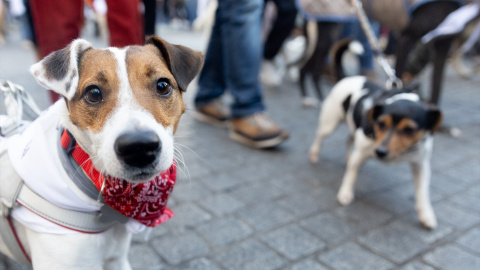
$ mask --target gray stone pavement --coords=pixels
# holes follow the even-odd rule
[[[276,89],[265,88],[264,94],[269,114],[291,132],[291,138],[280,147],[272,150],[252,150],[229,140],[227,131],[196,122],[193,118],[192,98],[195,90],[195,82],[186,95],[188,109],[182,120],[176,137],[177,155],[183,166],[169,206],[177,214],[172,220],[146,234],[135,235],[129,255],[133,268],[138,270],[157,269],[171,270],[176,269],[240,269],[253,270],[286,269],[290,270],[327,269],[439,269],[480,269],[480,75],[471,80],[462,80],[449,69],[445,81],[441,106],[446,124],[460,128],[463,134],[457,138],[442,134],[436,135],[432,165],[431,196],[439,224],[437,229],[428,231],[419,226],[414,209],[414,196],[409,167],[405,163],[387,166],[374,161],[367,162],[359,174],[355,200],[350,206],[342,207],[334,199],[345,169],[345,144],[348,130],[343,126],[326,139],[318,164],[313,165],[308,162],[308,148],[313,139],[317,123],[318,109],[302,109],[297,85],[288,81]],[[0,48],[0,77],[23,85],[33,93],[41,106],[45,108],[47,104],[46,94],[33,80],[26,70],[35,60],[32,52],[21,48],[18,36],[11,34],[6,45]],[[201,49],[204,45],[201,34],[182,31],[174,31],[162,26],[159,30],[160,35],[170,41]],[[25,269],[5,259],[0,264],[0,269]],[[424,75],[424,89],[428,89],[428,69]]]

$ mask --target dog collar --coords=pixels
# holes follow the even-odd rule
[[[176,164],[175,160],[170,168],[162,172],[149,181],[142,183],[134,184],[122,179],[112,177],[101,174],[94,166],[89,156],[78,144],[73,136],[65,129],[61,131],[60,142],[60,148],[62,163],[67,171],[72,175],[72,179],[77,186],[90,197],[94,199],[102,198],[104,203],[101,209],[104,221],[115,219],[122,223],[127,221],[127,218],[132,218],[145,225],[151,227],[158,225],[173,217],[174,213],[166,207],[169,196],[173,189],[176,179]]]

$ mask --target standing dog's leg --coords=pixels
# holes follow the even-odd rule
[[[437,226],[437,222],[436,217],[431,204],[429,192],[430,179],[431,175],[431,171],[429,157],[417,163],[413,163],[411,164],[413,175],[413,180],[415,188],[416,212],[417,210],[418,217],[421,224],[427,228],[432,229]]]
[[[329,51],[338,35],[338,30],[339,24],[332,22],[317,22],[317,29],[315,47],[313,53],[300,70],[300,76],[299,80],[300,84],[300,88],[304,106],[311,106],[311,101],[308,100],[306,93],[306,88],[305,81],[308,76],[312,77],[315,90],[317,96],[320,101],[323,100],[320,84],[320,79]]]
[[[324,22],[318,24],[318,37],[316,50],[311,59],[315,60],[312,64],[312,71],[311,69],[313,81],[317,96],[319,100],[323,100],[323,97],[320,84],[320,79],[331,48],[336,40],[338,39],[339,33],[339,23],[331,22]]]
[[[402,34],[398,41],[398,43],[396,53],[396,59],[395,68],[396,76],[400,78],[405,81],[405,80],[409,80],[411,78],[405,78],[406,67],[407,63],[408,56],[412,50],[414,46],[414,45],[418,39],[416,39],[407,34]]]
[[[311,163],[317,163],[320,150],[323,139],[334,131],[338,125],[345,117],[345,113],[339,110],[338,106],[333,102],[327,99],[324,103],[321,110],[319,117],[318,125],[315,139],[310,148],[309,155]]]
[[[452,38],[444,38],[446,39],[441,39],[434,42],[434,49],[435,53],[433,73],[430,102],[436,105],[438,105],[443,77],[445,62],[450,49],[452,43],[454,39]]]
[[[359,169],[360,169],[363,164],[371,155],[371,145],[361,130],[357,130],[355,134],[355,142],[353,150],[347,162],[347,166],[337,197],[338,202],[342,205],[348,205],[353,201],[354,197],[354,188]]]

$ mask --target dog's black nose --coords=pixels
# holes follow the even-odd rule
[[[387,148],[383,146],[380,146],[376,148],[375,152],[378,158],[383,158],[387,156],[388,154],[388,150]]]
[[[127,133],[123,134],[117,138],[114,145],[115,151],[118,157],[122,160],[128,165],[141,168],[146,166],[152,163],[155,159],[157,155],[160,151],[162,146],[160,140],[158,136],[155,132],[151,131],[141,131],[139,132],[135,132]]]

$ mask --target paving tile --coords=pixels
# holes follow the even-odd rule
[[[404,233],[404,230],[394,226],[390,225],[376,229],[359,238],[359,242],[366,246],[370,249],[396,263],[401,264],[418,255],[423,251],[427,249],[428,245],[419,239]]]
[[[472,211],[480,214],[480,196],[466,192],[461,192],[463,193],[458,194],[448,200],[454,203],[454,204],[463,208],[463,209],[470,210]]]
[[[233,246],[225,250],[220,251],[214,255],[215,260],[225,268],[231,270],[242,270],[246,269],[251,270],[263,270],[278,269],[284,265],[285,261],[273,251],[261,243],[255,240],[250,240],[237,245]]]
[[[172,198],[175,198],[179,203],[186,202],[190,202],[195,201],[206,198],[211,196],[212,192],[210,191],[203,185],[198,181],[189,181],[184,183],[177,183],[172,194]]]
[[[234,212],[244,206],[244,203],[236,199],[230,195],[222,193],[215,195],[211,196],[199,202],[199,205],[205,209],[218,216]]]
[[[415,211],[414,206],[414,198],[407,199],[403,198],[396,192],[395,188],[385,192],[380,192],[377,194],[370,194],[363,199],[367,202],[391,213],[397,214],[402,214],[411,211]]]
[[[453,245],[445,245],[447,246],[438,247],[433,251],[423,256],[423,259],[428,263],[439,269],[444,270],[474,269],[480,269],[480,257],[474,255],[465,251],[458,247]]]
[[[380,209],[360,201],[354,201],[348,206],[342,207],[335,210],[335,214],[356,228],[364,230],[370,229],[384,223],[393,217],[393,215]]]
[[[312,259],[307,259],[305,260],[304,260],[295,264],[290,268],[287,270],[326,270],[328,269]]]
[[[229,194],[241,201],[246,205],[251,204],[256,204],[261,203],[265,201],[269,201],[281,196],[284,194],[280,189],[271,184],[267,183],[258,182],[256,183],[252,183],[247,185],[243,185],[231,191]]]
[[[355,188],[356,194],[358,198],[362,198],[366,194],[376,194],[378,191],[383,190],[403,182],[411,181],[411,176],[410,169],[407,164],[402,163],[392,164],[388,166],[382,163],[375,160],[371,160],[364,165],[360,171],[356,183]]]
[[[272,177],[270,181],[268,182],[280,189],[283,193],[288,194],[310,190],[312,187],[312,185],[306,181],[302,181],[298,179],[294,173],[289,173],[287,174],[279,175]]]
[[[239,186],[245,183],[245,179],[233,176],[230,172],[226,171],[222,171],[221,173],[210,174],[206,176],[199,179],[199,182],[210,190],[215,192],[226,191],[231,189],[236,186]]]
[[[323,203],[317,196],[315,196],[309,192],[304,192],[300,193],[297,193],[290,196],[286,196],[281,198],[277,203],[280,207],[288,210],[294,214],[298,218],[304,217],[318,212],[322,212],[328,209],[332,203],[328,204]]]
[[[226,217],[224,218],[216,219],[211,222],[198,226],[196,229],[206,240],[216,246],[220,247],[225,246],[230,244],[244,239],[252,235],[252,229],[246,224],[242,221],[231,217]]]
[[[471,230],[455,241],[458,243],[458,244],[472,252],[478,254],[476,255],[480,255],[480,228],[476,228]]]
[[[389,269],[393,269],[394,265],[386,260],[368,251],[357,244],[350,242],[349,243],[322,254],[319,258],[325,264],[334,269],[343,270],[369,270],[374,269],[378,270]]]
[[[449,224],[454,226],[454,227],[463,229],[468,228],[476,224],[480,223],[480,215],[468,210],[463,209],[449,202],[441,202],[433,206],[435,210],[438,220]]]
[[[353,236],[356,231],[354,225],[346,222],[346,221],[330,213],[323,213],[310,218],[304,219],[300,222],[300,225],[308,230],[318,236],[329,244],[336,244],[340,243]]]
[[[264,231],[279,227],[296,219],[293,214],[279,207],[273,203],[269,203],[267,204],[261,204],[257,206],[242,210],[238,212],[237,216],[255,229],[260,231]]]
[[[444,167],[440,172],[434,171],[432,173],[431,185],[431,189],[432,189],[442,194],[447,195],[452,195],[464,190],[468,187],[468,183],[462,181],[455,177],[447,175],[444,171],[445,169]]]
[[[273,231],[261,237],[264,242],[272,248],[290,260],[296,260],[314,253],[325,248],[325,243],[315,236],[301,228],[295,224],[291,224]]]
[[[193,232],[188,231],[183,233],[174,235],[169,235],[162,237],[156,238],[151,241],[151,245],[156,251],[168,264],[173,265],[178,265],[192,259],[206,255],[210,252],[210,248],[206,242]]]
[[[448,175],[460,180],[463,185],[469,185],[480,182],[480,166],[478,166],[478,161],[470,158],[466,156],[465,159],[458,163],[456,163],[444,173]],[[460,153],[456,156],[465,156]],[[476,154],[478,154],[478,150],[477,152]]]
[[[434,268],[423,263],[417,261],[413,261],[413,262],[407,264],[400,268],[399,270],[435,270]]]
[[[220,268],[213,262],[206,258],[202,257],[202,258],[195,259],[189,262],[184,266],[181,266],[175,269],[182,270],[220,270]]]
[[[439,223],[437,228],[430,230],[423,227],[419,222],[416,214],[413,214],[400,220],[397,220],[387,226],[399,232],[400,234],[407,235],[411,237],[419,240],[425,243],[430,245],[435,242],[440,240],[454,232],[454,228],[452,226],[445,223]]]
[[[175,216],[164,225],[170,228],[174,228],[177,230],[194,227],[206,222],[212,219],[212,215],[192,203],[186,203],[170,209],[175,212]]]
[[[156,252],[147,244],[139,244],[135,245],[132,245],[129,252],[128,257],[129,260],[133,269],[138,270],[158,270],[165,269],[165,267],[162,263],[160,258]]]

